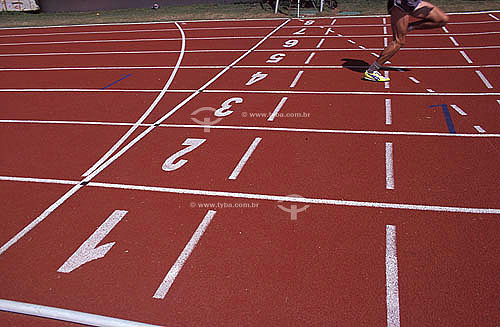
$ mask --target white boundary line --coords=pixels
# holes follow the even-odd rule
[[[112,155],[132,134],[146,119],[157,106],[164,96],[172,83],[179,69],[181,63],[183,59],[186,45],[185,34],[180,25],[176,23],[175,24],[182,36],[181,49],[175,67],[171,73],[169,78],[161,91],[150,106],[129,130],[91,167],[87,171],[82,174],[82,177],[86,177]]]
[[[488,89],[492,89],[493,87],[491,83],[490,83],[482,72],[478,70],[475,70],[476,74],[477,74]]]
[[[179,256],[176,261],[172,266],[153,296],[153,298],[160,299],[164,299],[169,290],[173,284],[177,276],[180,272],[185,263],[194,249],[211,222],[216,212],[213,210],[209,210],[185,247]]]
[[[60,320],[75,323],[91,326],[104,327],[158,327],[160,326],[126,320],[110,317],[71,310],[21,302],[2,299],[0,299],[0,310],[4,311],[30,315],[44,318]]]
[[[72,188],[48,208],[39,216],[30,223],[0,248],[0,255],[2,254],[46,218],[55,210],[79,190],[86,185],[96,176],[148,134],[158,125],[168,118],[181,108],[188,102],[195,97],[215,81],[232,67],[242,60],[265,41],[274,33],[291,20],[286,20],[263,38],[256,44],[241,56],[197,90],[189,96],[161,118],[152,126],[147,129],[136,137],[110,158],[103,163],[96,169],[79,183]]]
[[[394,175],[393,154],[393,146],[392,142],[386,142],[385,145],[385,150],[386,172],[386,189],[390,190],[394,190],[395,189],[394,182]]]
[[[209,196],[238,199],[246,199],[272,201],[294,202],[312,204],[355,207],[370,208],[393,209],[438,212],[463,213],[500,215],[500,208],[479,208],[450,206],[428,205],[416,204],[358,201],[318,198],[294,197],[278,195],[234,192],[192,189],[161,187],[159,186],[151,186],[95,182],[88,182],[87,187],[93,187],[152,192]],[[46,183],[49,181],[57,181],[53,184],[68,184],[74,182],[65,180],[43,179],[29,178],[30,182]],[[0,176],[0,181],[5,181],[26,182],[28,179],[23,177],[4,176]]]
[[[365,130],[344,130],[322,129],[295,128],[277,127],[252,126],[211,125],[210,129],[233,130],[248,130],[257,131],[280,132],[318,133],[333,134],[373,135],[415,136],[438,137],[458,137],[481,138],[500,138],[500,134],[464,134],[423,132],[401,131],[387,131]],[[134,123],[105,122],[71,121],[50,121],[28,120],[0,120],[0,123],[31,124],[46,124],[63,125],[118,126],[132,126]],[[204,129],[208,126],[196,124],[192,125],[186,124],[161,124],[156,127],[179,128],[189,128]],[[284,104],[286,97],[283,97],[277,107],[277,109],[281,109],[280,105]],[[140,124],[141,127],[149,127],[154,126],[154,124]]]
[[[398,266],[396,240],[396,226],[390,225],[386,225],[386,255],[385,259],[386,267],[386,291],[387,327],[400,327],[400,310],[399,297],[398,274]]]
[[[486,96],[500,96],[500,92],[474,92],[470,93],[464,92],[459,92],[455,93],[451,92],[437,92],[433,93],[417,92],[402,92],[354,91],[308,91],[286,90],[218,90],[214,89],[206,90],[206,86],[197,90],[190,89],[190,90],[179,89],[171,90],[167,90],[168,93],[186,93],[201,92],[209,94],[210,93],[216,94],[221,93],[236,93],[259,94],[293,94],[326,95],[378,95],[411,96]],[[108,89],[101,90],[103,89],[0,89],[0,92],[95,92],[140,93],[158,93],[162,90],[149,90],[145,89],[141,90],[133,89]]]
[[[239,175],[249,159],[261,141],[263,139],[259,137],[256,137],[247,150],[231,174],[228,178],[230,180],[236,180]]]
[[[91,70],[145,70],[174,69],[176,66],[127,66],[129,67],[121,66],[103,66],[101,67],[62,67],[18,68],[0,68],[0,71],[7,72],[38,71],[56,71]],[[362,66],[324,66],[308,65],[304,66],[300,65],[296,66],[261,66],[237,65],[232,67],[232,69],[261,69],[265,68],[272,69],[334,69],[359,68]],[[392,67],[395,69],[461,69],[500,68],[500,64],[493,64],[489,65],[467,65],[431,66],[402,66]],[[180,66],[179,69],[222,69],[227,66],[219,65],[221,66]]]

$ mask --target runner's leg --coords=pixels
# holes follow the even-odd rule
[[[421,20],[416,21],[409,24],[408,31],[419,29],[427,29],[438,28],[443,26],[447,24],[448,20],[448,16],[438,7],[427,1],[422,1],[416,9],[411,15],[416,18],[421,18]]]

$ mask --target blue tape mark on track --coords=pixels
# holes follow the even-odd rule
[[[444,117],[448,128],[449,132],[453,134],[456,134],[456,132],[450,113],[447,105],[445,104],[441,104],[439,105],[431,105],[430,108],[439,107],[441,107],[443,112]]]
[[[120,79],[113,82],[109,84],[102,88],[101,89],[101,90],[106,89],[119,82],[131,76],[133,74],[128,74],[126,75],[125,75],[121,78]]]

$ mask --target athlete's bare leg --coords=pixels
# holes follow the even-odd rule
[[[438,7],[429,2],[422,1],[416,9],[411,15],[411,16],[422,19],[409,24],[408,31],[420,29],[427,29],[438,28],[443,26],[447,24],[448,20],[448,16]]]

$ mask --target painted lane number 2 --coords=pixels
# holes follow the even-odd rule
[[[184,155],[194,150],[204,143],[207,140],[205,139],[188,138],[181,144],[187,147],[175,153],[165,160],[162,166],[162,170],[167,171],[172,171],[176,170],[180,168],[187,163],[187,159],[181,159],[176,162],[175,161]]]

